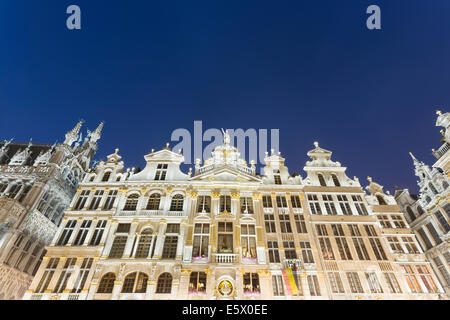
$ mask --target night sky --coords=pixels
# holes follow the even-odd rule
[[[294,1],[217,1],[155,0],[150,1],[52,0],[1,0],[0,5],[0,138],[49,143],[64,141],[64,135],[80,119],[86,120],[85,127],[93,130],[102,119],[105,125],[96,158],[101,159],[118,147],[127,167],[144,166],[143,154],[165,146],[173,130],[183,128],[193,131],[193,120],[202,120],[204,128],[280,128],[280,149],[290,170],[306,175],[302,169],[314,142],[333,152],[333,158],[346,166],[349,177],[358,176],[365,186],[368,175],[392,191],[395,184],[418,191],[409,152],[432,165],[434,161],[430,148],[439,148],[440,128],[435,127],[435,109],[450,111],[450,1],[446,0]],[[82,31],[71,31],[66,28],[66,7],[72,4],[80,5],[82,13]],[[382,31],[369,31],[366,27],[366,8],[372,4],[380,5],[382,12]]]

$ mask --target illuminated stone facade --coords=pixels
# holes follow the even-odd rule
[[[184,156],[167,148],[145,155],[146,166],[142,171],[126,170],[117,149],[84,178],[38,271],[24,298],[36,300],[47,299],[63,300],[104,299],[422,299],[438,299],[442,290],[393,197],[383,192],[382,187],[370,180],[368,196],[357,179],[348,178],[341,164],[331,160],[331,152],[316,145],[307,155],[312,159],[303,167],[308,176],[291,175],[280,153],[266,154],[264,175],[257,175],[253,162],[248,166],[225,132],[224,144],[215,148],[210,159],[202,165],[197,161],[193,172],[186,174],[179,169]],[[408,246],[408,253],[393,250],[388,238],[394,235],[406,238],[401,246]]]

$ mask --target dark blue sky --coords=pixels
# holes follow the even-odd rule
[[[323,147],[333,151],[333,157],[347,167],[349,177],[358,176],[365,185],[367,175],[392,190],[394,184],[418,190],[408,151],[432,165],[431,148],[439,148],[439,129],[434,127],[436,106],[447,112],[450,99],[450,0],[293,1],[178,1],[29,0],[2,0],[0,4],[0,139],[13,137],[22,141],[51,142],[64,140],[64,133],[82,117],[91,131],[102,120],[106,121],[98,155],[99,159],[119,148],[127,166],[144,166],[143,156],[152,148],[162,148],[175,128],[193,129],[193,120],[202,120],[204,128],[280,128],[280,150],[291,170],[304,174],[302,169],[315,139]],[[365,28],[366,8],[372,4],[380,5],[382,12],[382,31],[370,31]],[[78,4],[82,11],[82,31],[68,31],[65,26],[67,5]]]

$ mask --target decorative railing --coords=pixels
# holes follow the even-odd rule
[[[215,262],[221,264],[231,264],[236,262],[236,260],[237,254],[227,253],[215,253],[214,256]]]
[[[289,214],[289,208],[278,208],[278,213],[281,214]]]
[[[158,216],[156,217],[165,216],[175,217],[182,216],[186,216],[186,213],[183,211],[174,211],[154,210],[137,210],[133,211],[122,210],[118,211],[117,211],[116,215],[121,216]]]
[[[450,148],[450,144],[446,142],[445,143],[441,145],[441,147],[437,150],[433,151],[433,155],[438,159],[440,159]]]
[[[285,268],[291,267],[293,269],[298,269],[302,268],[302,263],[300,259],[284,259],[283,262],[284,269]]]

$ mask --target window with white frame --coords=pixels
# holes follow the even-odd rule
[[[103,206],[103,210],[111,210],[115,201],[115,200],[117,196],[118,190],[110,190],[108,193],[106,200]]]
[[[74,285],[71,291],[73,293],[79,293],[83,290],[86,283],[87,278],[93,262],[93,258],[84,258],[82,263],[77,277],[74,283]]]
[[[167,172],[168,164],[158,164],[157,167],[155,175],[155,179],[153,180],[165,180]]]
[[[99,205],[104,193],[104,190],[96,190],[90,204],[89,209],[90,210],[96,210],[99,206]]]
[[[194,227],[193,242],[193,248],[192,255],[193,259],[200,258],[208,258],[208,252],[210,233],[210,225],[207,223],[196,223]]]
[[[283,296],[285,295],[284,284],[282,275],[272,275],[273,297],[274,296]]]
[[[324,260],[335,260],[334,253],[331,244],[326,225],[322,224],[317,224],[316,227],[317,232],[322,254]]]
[[[341,259],[342,260],[352,260],[352,256],[344,233],[342,225],[333,224],[332,227],[333,232],[335,237],[335,239]]]
[[[197,212],[208,213],[212,212],[211,211],[211,197],[209,196],[198,196]]]
[[[278,242],[274,240],[269,240],[268,242],[268,246],[269,262],[272,263],[279,263],[280,261],[279,251]]]
[[[322,215],[322,211],[318,199],[317,195],[308,195],[308,200],[311,212],[311,214],[316,215]]]
[[[354,224],[349,224],[348,227],[349,228],[353,243],[355,247],[359,260],[370,260],[370,257],[365,244],[362,236],[358,227],[358,225]]]
[[[347,272],[347,279],[349,283],[350,288],[352,293],[364,293],[360,280],[359,276],[357,272]]]
[[[345,293],[345,291],[342,282],[339,272],[329,272],[328,275],[328,277],[332,292],[337,294],[344,293]]]
[[[95,246],[99,245],[105,229],[107,221],[105,220],[98,220],[94,230],[94,232],[91,239],[90,240],[89,245],[91,246]]]
[[[245,258],[256,259],[257,256],[256,251],[256,236],[255,225],[253,224],[241,224],[241,239],[242,253],[242,257]]]
[[[241,197],[240,199],[240,203],[241,213],[246,214],[253,214],[253,201],[251,197]]]
[[[38,293],[44,293],[44,292],[48,287],[51,280],[55,272],[60,259],[58,258],[50,258],[44,270],[43,276],[42,277],[37,287],[35,292]]]
[[[61,293],[66,289],[68,280],[72,273],[74,268],[75,263],[77,259],[75,258],[67,258],[62,270],[60,276],[56,285],[53,290],[54,293]]]
[[[368,212],[364,203],[363,200],[360,195],[353,195],[352,198],[354,204],[356,208],[359,215],[368,215]]]
[[[148,200],[146,210],[159,210],[160,203],[161,199],[161,197],[159,193],[154,193],[152,194],[151,194]]]
[[[309,241],[300,241],[300,245],[302,256],[303,263],[314,263],[314,259],[312,249]]]
[[[72,220],[68,220],[58,241],[56,245],[59,246],[63,246],[67,244],[74,230],[77,220],[73,219]]]
[[[338,202],[340,207],[343,214],[344,215],[351,215],[353,214],[347,197],[346,195],[337,195]]]
[[[92,220],[84,220],[81,225],[77,235],[73,244],[75,246],[79,246],[83,245],[84,242],[90,229],[92,222]]]
[[[337,215],[337,211],[333,200],[332,195],[328,194],[329,195],[324,194],[322,196],[324,204],[326,210],[328,215]]]
[[[371,293],[383,293],[383,291],[379,281],[375,272],[365,272],[365,274]]]
[[[79,210],[83,209],[89,196],[90,192],[90,190],[82,190],[76,203],[73,209],[74,210]]]
[[[317,275],[307,275],[307,280],[309,288],[310,294],[312,296],[321,296],[321,293]]]

